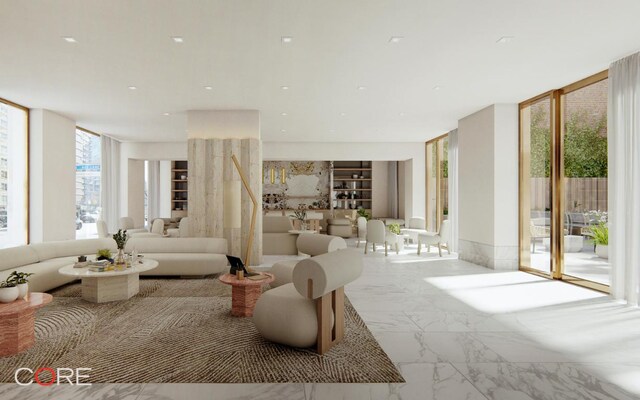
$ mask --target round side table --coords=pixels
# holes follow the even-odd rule
[[[235,275],[229,274],[224,274],[218,278],[221,282],[232,286],[232,304],[231,315],[239,317],[248,317],[252,316],[255,305],[262,292],[262,286],[272,282],[275,278],[273,274],[269,273],[261,273],[267,276],[267,278],[259,280],[252,280],[247,277],[242,280],[238,280]]]
[[[0,304],[0,357],[10,356],[21,352],[31,347],[35,341],[34,327],[35,319],[35,310],[51,302],[53,298],[51,294],[34,292],[28,294],[26,299],[19,299],[10,303]]]

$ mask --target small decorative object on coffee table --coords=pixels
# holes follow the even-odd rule
[[[255,280],[262,277],[251,276],[239,281],[236,276],[231,274],[220,275],[219,279],[221,282],[232,286],[232,304],[231,315],[239,317],[249,317],[253,316],[253,311],[256,303],[262,292],[262,286],[272,282],[274,279],[274,275],[269,273],[261,273],[266,278]]]
[[[19,299],[7,304],[0,304],[0,357],[10,356],[21,352],[27,349],[33,345],[35,341],[34,329],[35,315],[35,310],[51,302],[53,298],[50,294],[32,292],[24,299]]]
[[[121,265],[126,263],[126,259],[124,251],[125,246],[128,239],[127,231],[119,229],[117,233],[112,236],[117,246],[118,252],[115,258],[114,264]]]

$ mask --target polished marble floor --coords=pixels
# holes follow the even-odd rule
[[[436,252],[415,256],[415,247],[409,246],[402,254],[385,257],[382,251],[367,255],[363,275],[346,289],[347,295],[391,359],[396,363],[407,382],[403,384],[123,384],[107,384],[81,388],[73,387],[54,388],[33,386],[25,388],[10,384],[0,386],[0,399],[126,399],[130,400],[173,399],[378,399],[511,400],[540,399],[640,399],[640,310],[613,301],[601,293],[519,272],[495,272],[457,259],[453,256],[438,257]],[[274,260],[268,258],[262,268],[267,268]]]

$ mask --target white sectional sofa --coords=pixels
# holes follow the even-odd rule
[[[29,280],[30,290],[40,292],[50,290],[74,280],[72,277],[59,274],[58,269],[65,265],[75,262],[80,255],[87,255],[93,260],[98,249],[110,249],[115,253],[116,245],[112,238],[61,241],[41,243],[4,249],[0,249],[0,281],[4,281],[12,271],[36,273]],[[133,238],[128,241],[126,251],[135,249],[146,257],[159,261],[158,267],[142,275],[205,275],[223,272],[227,269],[227,261],[225,256],[227,251],[227,240],[218,238]]]

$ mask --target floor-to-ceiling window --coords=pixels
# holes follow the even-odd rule
[[[5,100],[0,99],[0,248],[22,245],[28,243],[28,156],[27,152],[28,132],[28,109]]]
[[[448,217],[448,136],[441,136],[426,143],[426,208],[427,216],[426,220],[427,230],[437,232],[442,221]]]
[[[97,237],[96,221],[100,218],[101,211],[100,196],[100,191],[101,181],[100,176],[101,160],[100,137],[96,134],[80,128],[76,129],[76,239]]]
[[[606,71],[560,89],[552,91],[520,104],[520,265],[521,269],[585,285],[601,290],[608,290],[610,267],[607,254],[608,236],[607,213],[607,75]]]

